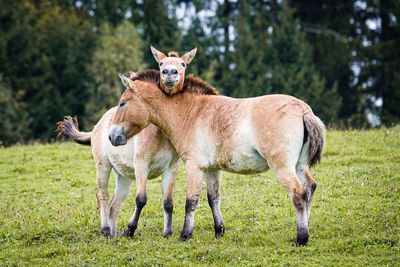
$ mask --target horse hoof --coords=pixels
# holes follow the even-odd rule
[[[180,237],[181,242],[182,241],[186,241],[192,237],[192,234],[181,234]]]
[[[217,225],[219,226],[214,226],[215,232],[215,238],[219,238],[224,236],[225,230],[225,225],[219,225],[221,226]]]
[[[307,244],[309,237],[309,235],[306,235],[302,236],[298,236],[295,243],[296,246],[303,246]]]
[[[173,235],[173,231],[172,230],[170,231],[166,231],[164,234],[163,232],[163,237],[167,238]]]
[[[121,233],[121,237],[133,237],[134,235],[135,230],[134,229],[130,229],[129,227],[127,228]]]
[[[111,237],[111,231],[110,227],[103,227],[105,228],[101,229],[101,232],[103,236],[109,238],[107,237]]]

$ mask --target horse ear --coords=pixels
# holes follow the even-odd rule
[[[121,80],[121,81],[126,88],[132,90],[130,91],[135,91],[134,87],[130,80],[127,77],[120,73],[118,73],[118,75]]]
[[[150,45],[151,51],[155,59],[158,63],[165,58],[166,58],[165,54],[164,54],[156,49],[151,45],[151,47]]]
[[[192,61],[196,54],[197,50],[197,48],[192,49],[190,52],[189,52],[183,55],[181,58],[186,64],[188,64]]]

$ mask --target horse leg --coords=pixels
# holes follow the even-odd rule
[[[204,173],[202,169],[192,166],[187,162],[186,168],[187,176],[187,190],[185,210],[185,219],[183,229],[180,235],[181,240],[186,240],[192,236],[194,221],[194,216],[195,212],[201,192],[201,188],[202,180]]]
[[[147,164],[137,163],[135,167],[135,174],[137,190],[136,195],[135,209],[132,218],[129,220],[127,228],[122,232],[121,236],[133,237],[134,233],[137,228],[138,223],[141,212],[147,202],[147,193],[146,188],[147,184],[148,170]]]
[[[97,190],[96,194],[98,207],[100,211],[101,223],[101,233],[106,237],[111,236],[111,230],[108,223],[108,213],[107,215],[108,207],[108,185],[109,177],[111,169],[111,164],[108,162],[101,161],[103,162],[96,162],[97,172]]]
[[[316,183],[312,177],[309,171],[308,161],[309,147],[309,140],[307,140],[307,141],[304,145],[302,150],[298,161],[296,165],[296,172],[297,176],[300,180],[303,185],[303,186],[306,191],[306,196],[307,194],[306,201],[307,223],[309,223],[309,220],[312,202],[314,193],[316,189],[317,185]]]
[[[284,168],[275,169],[275,172],[280,182],[284,188],[287,192],[295,208],[296,213],[297,233],[296,245],[305,245],[308,241],[309,235],[308,226],[307,203],[307,192],[296,175],[294,168],[282,167]]]
[[[315,192],[317,185],[310,173],[307,165],[307,168],[303,168],[298,166],[297,165],[296,170],[297,175],[300,179],[306,192],[306,206],[307,218],[307,222],[308,224],[309,220],[311,209],[314,192]]]
[[[114,194],[111,201],[110,200],[109,209],[109,218],[111,226],[111,237],[115,237],[117,233],[117,222],[122,206],[123,202],[127,196],[129,192],[131,184],[132,184],[132,179],[127,178],[116,172],[114,172],[116,177],[116,186]]]
[[[164,225],[163,236],[168,237],[173,234],[172,223],[173,201],[174,184],[176,180],[176,177],[178,173],[180,165],[178,161],[177,163],[171,166],[163,172],[162,187],[162,197],[163,201],[162,203],[164,211]]]
[[[207,194],[208,202],[212,212],[214,220],[215,237],[217,238],[223,236],[225,231],[225,226],[220,209],[220,188],[222,171],[206,171],[205,173],[207,184]]]

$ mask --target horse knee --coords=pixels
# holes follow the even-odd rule
[[[142,194],[144,195],[137,195],[136,200],[136,205],[138,209],[141,209],[146,205],[147,201],[147,194]]]
[[[185,212],[188,213],[194,212],[196,209],[198,201],[198,198],[197,200],[191,199],[187,199],[186,201],[185,208]]]
[[[173,211],[173,200],[170,198],[166,198],[165,200],[164,198],[163,205],[164,211],[168,213],[172,213]]]

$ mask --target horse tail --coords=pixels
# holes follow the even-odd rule
[[[79,144],[90,146],[91,144],[91,140],[92,132],[87,132],[79,131],[78,126],[78,122],[76,116],[73,117],[69,116],[65,116],[64,120],[57,123],[58,127],[56,130],[58,132],[58,136],[60,136],[61,135],[63,139],[67,138]]]
[[[322,151],[324,146],[325,140],[325,127],[322,121],[318,117],[313,114],[306,113],[303,117],[303,122],[305,126],[304,140],[307,141],[307,134],[310,138],[310,145],[308,153],[308,162],[310,167],[314,165],[320,161],[322,156]]]

